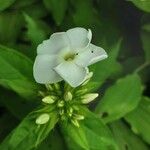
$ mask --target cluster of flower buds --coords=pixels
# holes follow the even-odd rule
[[[90,72],[87,76],[84,82],[79,87],[75,88],[74,88],[63,82],[51,84],[46,85],[46,92],[40,92],[40,94],[43,98],[42,99],[42,103],[45,105],[42,107],[47,107],[51,108],[53,105],[55,111],[57,112],[60,120],[62,121],[66,121],[70,122],[76,126],[79,127],[79,121],[84,119],[84,115],[82,113],[81,115],[80,107],[81,105],[85,105],[89,103],[99,96],[98,95],[97,93],[87,93],[87,89],[85,87],[91,78],[93,73]],[[46,112],[42,112],[37,118],[36,120],[36,124],[44,124],[48,122],[50,118],[50,114]]]

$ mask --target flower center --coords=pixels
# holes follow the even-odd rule
[[[68,53],[64,56],[64,60],[67,61],[71,61],[75,59],[76,54],[74,53]]]

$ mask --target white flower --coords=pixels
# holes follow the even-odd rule
[[[83,28],[78,27],[69,30],[65,32],[61,32],[55,33],[51,35],[50,39],[46,40],[41,44],[37,47],[37,56],[35,60],[33,71],[34,77],[36,81],[37,82],[42,84],[55,83],[60,81],[64,79],[67,83],[69,83],[72,87],[76,87],[80,85],[85,79],[88,72],[88,66],[101,60],[107,58],[107,53],[101,48],[94,45],[90,43],[91,41],[92,35],[91,30],[87,30]]]

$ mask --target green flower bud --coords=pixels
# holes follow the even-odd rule
[[[72,92],[68,92],[64,95],[64,99],[67,101],[68,101],[72,100],[72,96],[73,97],[71,93]]]
[[[89,89],[83,89],[76,91],[76,93],[77,97],[78,95],[82,95],[86,93],[88,90]]]
[[[74,118],[78,120],[83,120],[84,118],[84,116],[82,115],[74,114]]]
[[[44,85],[46,86],[47,90],[52,91],[54,90],[52,86],[49,84]]]
[[[72,124],[73,124],[77,127],[79,127],[80,126],[78,121],[75,119],[71,119]]]
[[[55,102],[56,98],[57,97],[51,96],[47,96],[45,97],[41,100],[45,103],[49,104],[53,104]]]
[[[36,124],[40,124],[38,125],[44,124],[48,122],[50,117],[47,113],[45,113],[41,115],[36,119]]]
[[[64,105],[64,101],[62,100],[63,101],[59,101],[57,105],[59,107],[63,107]]]
[[[93,72],[89,72],[89,73],[86,78],[84,82],[83,81],[82,86],[86,85],[90,80],[93,75]]]
[[[63,115],[64,113],[64,109],[60,109],[59,112],[60,115]]]
[[[60,85],[58,83],[54,83],[54,86],[56,90],[60,90]]]
[[[67,111],[68,115],[71,117],[73,113],[73,108],[71,107],[69,107]]]
[[[94,99],[98,97],[98,93],[90,93],[92,94],[87,94],[83,96],[81,101],[83,104],[87,104],[94,100]]]

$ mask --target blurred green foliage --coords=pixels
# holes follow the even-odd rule
[[[74,150],[137,150],[148,150],[150,142],[150,92],[150,35],[150,0],[69,0],[4,0],[0,0],[0,92],[0,140],[3,144],[0,144],[0,150],[28,150],[32,149],[43,150],[61,150],[65,149]],[[77,26],[91,29],[93,34],[92,44],[93,43],[102,47],[108,52],[108,59],[93,65],[90,69],[95,73],[90,84],[90,90],[95,89],[102,94],[98,100],[90,106],[91,111],[95,109],[96,116],[94,113],[85,112],[89,115],[89,120],[84,122],[78,132],[71,125],[63,128],[58,127],[48,135],[49,131],[42,132],[34,128],[36,128],[30,119],[30,115],[24,117],[38,105],[39,99],[36,93],[43,87],[35,83],[32,74],[32,68],[34,59],[36,55],[36,48],[43,40],[48,38],[54,32],[64,31]],[[57,121],[54,115],[54,121],[49,129],[51,129]],[[35,143],[40,145],[35,148]]]

